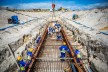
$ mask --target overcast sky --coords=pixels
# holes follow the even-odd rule
[[[94,8],[98,6],[100,7],[103,6],[108,6],[108,0],[55,0],[56,8],[57,10],[60,6],[61,7],[72,9],[89,9]],[[52,0],[0,0],[0,6],[5,6],[13,8],[22,9],[38,8],[46,8],[51,9]]]

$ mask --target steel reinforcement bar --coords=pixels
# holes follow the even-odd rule
[[[81,61],[81,65],[80,67],[76,61],[76,57],[74,55],[74,51],[71,44],[69,42],[66,34],[64,30],[63,29],[62,27],[61,32],[63,37],[65,41],[71,52],[72,58],[73,56],[74,64],[78,70],[80,72],[86,72],[86,71],[82,62]]]
[[[67,36],[64,30],[63,29],[62,27],[61,32],[63,37],[65,41],[71,52],[72,58],[73,56],[74,64],[78,70],[80,72],[86,72],[86,71],[82,62],[81,61],[81,65],[80,67],[76,61],[76,57],[74,57],[74,51],[71,45],[68,40]],[[47,32],[48,25],[47,25],[43,35],[42,34],[41,40],[40,40],[38,45],[36,49],[35,50],[34,54],[33,55],[32,61],[29,66],[26,72],[30,72],[31,69],[35,60],[36,60],[36,56],[37,57],[41,47],[46,36],[48,31]]]
[[[35,50],[34,54],[33,55],[32,61],[29,66],[26,72],[30,72],[31,69],[36,58],[39,52],[43,42],[47,34],[47,32],[48,24],[45,29],[44,33],[41,38],[36,49]]]

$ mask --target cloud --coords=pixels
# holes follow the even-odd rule
[[[103,7],[108,6],[108,2],[106,3],[99,3],[87,5],[76,4],[74,1],[71,1],[67,2],[69,1],[65,2],[61,1],[62,2],[56,2],[56,9],[60,8],[61,7],[67,8],[72,10],[81,9],[91,9],[99,7]],[[53,3],[49,2],[40,2],[38,3],[25,3],[19,4],[7,5],[7,7],[21,9],[27,9],[40,8],[47,9],[51,9],[51,4]]]
[[[101,3],[91,4],[87,6],[83,6],[83,8],[88,9],[98,8],[102,8],[107,6],[108,8],[108,2],[106,3]]]
[[[17,4],[11,5],[7,5],[7,7],[20,9],[25,9],[38,8],[50,8],[51,4],[52,3],[23,3],[21,4]]]
[[[16,4],[4,6],[7,7],[20,9],[27,9],[40,8],[47,9],[45,8],[51,9],[51,7],[52,3],[50,2],[41,2],[37,3],[28,3]],[[56,2],[56,9],[60,8],[61,7],[70,8],[68,9],[72,8],[70,7],[77,8],[77,6],[75,6],[75,3],[74,1],[59,1],[61,2]],[[74,5],[74,6],[70,6],[73,5]]]
[[[86,5],[77,4],[69,7],[73,10],[78,9],[79,9],[83,10],[88,9],[100,8],[104,8],[107,7],[108,9],[108,2],[104,3],[98,3]]]

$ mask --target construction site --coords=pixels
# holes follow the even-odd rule
[[[55,0],[51,0],[51,10],[49,9],[42,9],[22,10],[24,9],[19,10],[11,9],[13,8],[0,7],[0,72],[108,72],[108,21],[108,8],[96,8],[89,10],[71,10],[61,7],[57,10],[55,9],[56,7],[56,2]]]

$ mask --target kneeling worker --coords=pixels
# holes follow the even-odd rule
[[[61,54],[60,58],[65,58],[66,56],[66,50],[69,54],[70,52],[70,50],[67,46],[65,42],[63,44],[59,49],[61,53]],[[65,61],[63,59],[61,60]]]

